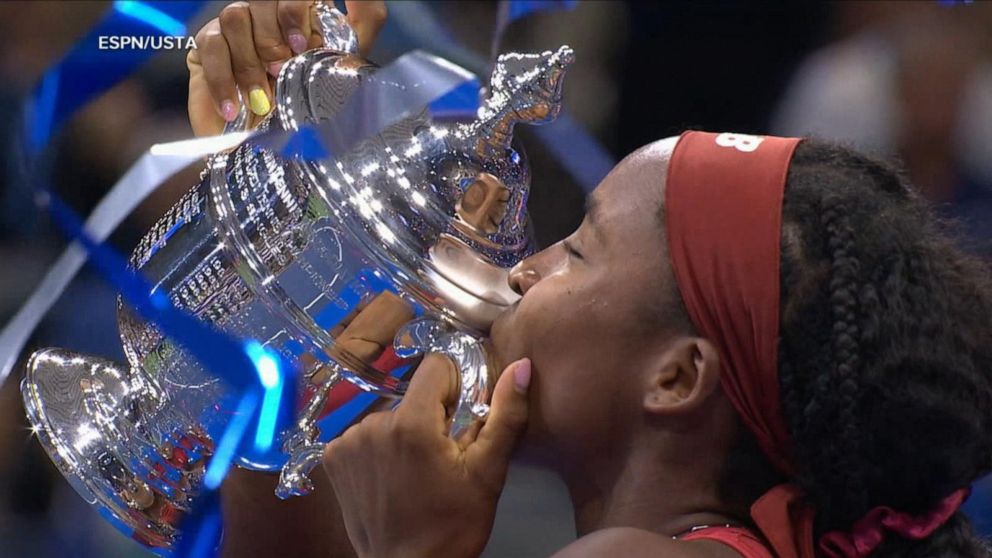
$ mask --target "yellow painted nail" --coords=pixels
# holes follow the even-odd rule
[[[249,104],[253,113],[260,116],[267,115],[271,108],[269,101],[264,91],[260,88],[257,88],[250,91],[249,96]]]

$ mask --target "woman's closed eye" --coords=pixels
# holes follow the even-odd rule
[[[562,244],[568,254],[575,257],[579,259],[584,259],[584,257],[574,246],[571,242],[566,239],[562,241]]]

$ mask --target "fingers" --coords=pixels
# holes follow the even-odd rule
[[[531,377],[531,362],[525,358],[510,364],[500,377],[494,389],[489,416],[477,437],[475,443],[466,449],[466,459],[469,466],[483,466],[485,462],[504,461],[509,459],[517,440],[524,430],[528,419],[528,401],[527,394]]]
[[[236,2],[227,6],[220,12],[219,19],[222,33],[228,45],[234,79],[242,93],[248,101],[248,106],[255,115],[263,116],[271,110],[271,94],[267,74],[255,49],[253,34],[252,16],[247,2]]]
[[[475,420],[454,439],[461,451],[465,451],[470,445],[474,444],[480,431],[484,424],[481,420]]]
[[[365,363],[370,364],[379,357],[385,348],[391,345],[397,331],[406,323],[415,317],[412,306],[394,293],[385,290],[372,299],[361,304],[331,330],[331,335],[335,340],[335,351],[347,351]]]
[[[342,336],[362,339],[377,343],[384,347],[391,344],[396,332],[406,323],[415,317],[413,308],[396,294],[388,291],[384,291],[378,295],[360,312],[352,320],[343,332]]]
[[[383,350],[383,346],[377,343],[359,338],[347,337],[336,340],[336,347],[337,351],[343,351],[358,359],[364,364],[369,365],[382,355]],[[338,356],[337,352],[332,352],[332,356]]]
[[[311,24],[311,6],[314,2],[307,0],[298,1],[282,0],[277,3],[277,18],[283,38],[294,54],[300,54],[312,46],[312,35],[319,34]]]
[[[217,18],[205,25],[196,36],[197,49],[192,49],[187,58],[190,75],[189,115],[194,132],[197,136],[218,134],[224,129],[224,122],[233,122],[237,116],[239,106],[238,89],[253,114],[263,116],[271,112],[273,97],[269,76],[276,77],[284,62],[294,54],[298,54],[323,43],[312,0],[261,0],[249,2],[236,2],[225,7]],[[355,29],[363,55],[368,53],[386,19],[386,7],[383,1],[348,1],[346,5],[349,22]]]
[[[230,52],[226,41],[223,36],[219,20],[215,18],[206,24],[198,33],[195,39],[197,48],[191,50],[187,57],[187,65],[190,71],[189,112],[194,132],[197,136],[212,135],[222,130],[224,121],[231,122],[237,115],[237,88],[231,67]],[[211,111],[220,116],[220,121],[212,115]]]
[[[447,425],[447,407],[455,401],[458,389],[458,380],[457,371],[453,363],[446,357],[436,353],[432,353],[427,355],[415,372],[401,403],[395,413],[400,421],[424,426],[433,431],[446,435]]]
[[[362,299],[360,303],[350,312],[335,326],[330,331],[330,335],[335,339],[341,335],[345,329],[349,326],[356,316],[368,306],[372,299]]]
[[[355,31],[358,39],[360,53],[363,57],[367,57],[375,41],[387,18],[387,9],[384,1],[376,0],[346,0],[345,5],[347,13],[347,20]]]
[[[277,77],[283,63],[291,57],[293,53],[282,33],[277,17],[278,2],[266,0],[249,2],[249,6],[255,50],[263,66],[271,77]]]

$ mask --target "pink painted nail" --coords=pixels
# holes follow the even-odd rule
[[[288,36],[289,45],[295,54],[299,54],[305,51],[307,47],[307,41],[300,31],[291,31]]]
[[[527,392],[531,379],[531,363],[529,359],[525,358],[517,362],[513,371],[513,376],[514,386],[518,392],[523,393]]]
[[[237,116],[238,111],[236,106],[233,102],[229,100],[224,100],[221,105],[221,114],[225,121],[232,122]]]

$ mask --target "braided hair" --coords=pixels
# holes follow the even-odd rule
[[[886,164],[841,147],[808,140],[799,144],[790,165],[783,204],[779,365],[782,407],[795,447],[798,473],[795,479],[816,511],[815,537],[834,530],[846,531],[872,508],[883,504],[911,514],[924,514],[957,488],[963,487],[992,470],[992,280],[986,267],[956,249],[943,229],[898,171]],[[890,533],[872,557],[992,557],[992,551],[973,532],[967,517],[960,511],[928,538],[917,542]],[[751,502],[779,480],[749,434],[743,431],[725,466],[720,489],[728,501]]]

